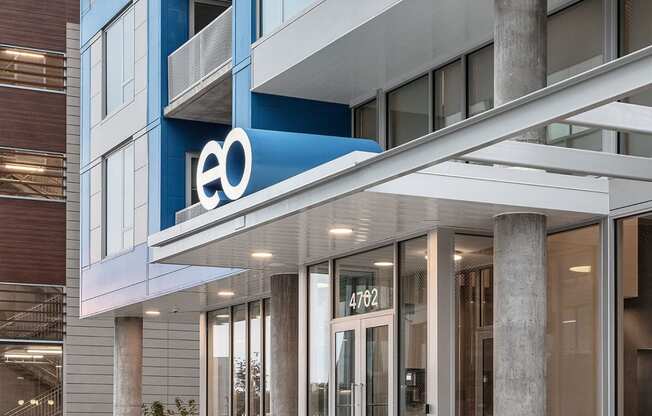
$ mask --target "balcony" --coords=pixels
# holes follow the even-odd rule
[[[232,8],[229,8],[212,22],[175,51],[168,58],[168,90],[169,102],[164,111],[166,117],[207,122],[227,124],[231,124],[232,83],[231,79],[232,67]]]

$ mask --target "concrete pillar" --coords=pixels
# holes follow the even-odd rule
[[[294,416],[298,414],[298,296],[299,278],[295,273],[271,276],[271,360],[271,405],[272,415]]]
[[[114,393],[113,416],[140,416],[142,412],[142,375],[143,353],[143,322],[141,317],[117,317],[115,321],[114,356]]]
[[[494,101],[497,106],[521,97],[529,93],[547,86],[547,0],[494,0]],[[516,140],[534,143],[545,143],[545,128],[528,131]]]
[[[545,343],[547,316],[547,277],[546,216],[534,213],[508,213],[495,217],[494,233],[494,414],[502,416],[546,416],[546,352]]]

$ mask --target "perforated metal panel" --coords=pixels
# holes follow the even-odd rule
[[[168,86],[169,102],[172,102],[184,92],[195,85],[203,78],[209,75],[223,65],[231,58],[232,50],[232,8],[230,7],[217,18],[168,57]]]

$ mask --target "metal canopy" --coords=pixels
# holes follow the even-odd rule
[[[252,268],[274,266],[250,264],[249,255],[258,243],[277,244],[295,239],[294,255],[278,263],[279,268],[293,267],[300,261],[313,258],[297,240],[305,240],[311,228],[295,227],[323,218],[334,218],[327,213],[350,210],[360,218],[364,218],[355,208],[367,205],[371,211],[396,207],[395,213],[400,220],[401,206],[412,197],[396,194],[382,196],[395,200],[375,201],[377,193],[368,191],[452,159],[466,158],[470,160],[547,169],[565,172],[633,179],[650,180],[650,162],[640,158],[516,143],[502,143],[493,149],[487,147],[519,135],[527,130],[570,119],[577,115],[636,93],[652,84],[649,69],[652,65],[652,46],[528,95],[524,97],[377,155],[345,159],[345,164],[332,171],[321,167],[272,187],[234,202],[152,236],[149,240],[154,261],[189,262],[214,265]],[[449,199],[437,199],[437,212],[482,209],[488,219],[495,211],[502,212],[513,209],[547,211],[541,207],[524,207],[520,205],[486,201],[482,203],[458,201],[451,206]],[[565,221],[578,221],[608,213],[608,191],[607,202],[594,211],[575,211],[569,206],[565,212],[549,211]],[[584,187],[576,187],[577,194],[567,202],[579,201],[590,195],[599,194],[600,185],[586,182]],[[387,235],[394,236],[415,231],[416,223],[404,229],[386,229]],[[410,214],[416,218],[427,218],[430,207],[424,205]],[[255,234],[265,228],[281,227],[269,236]],[[365,245],[380,241],[382,234],[364,240]],[[215,250],[220,247],[219,260],[231,264],[215,264]],[[382,223],[375,221],[369,229],[382,229]],[[546,178],[555,178],[553,173],[539,172]],[[306,213],[321,211],[319,216],[310,216]],[[487,167],[495,171],[508,169],[498,167]],[[562,175],[571,183],[573,176]],[[310,181],[300,181],[314,175]],[[321,227],[332,225],[325,221]],[[295,224],[285,223],[292,218]]]

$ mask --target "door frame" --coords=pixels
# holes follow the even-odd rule
[[[396,393],[395,374],[396,359],[395,354],[394,337],[395,315],[393,310],[389,310],[338,319],[331,321],[330,336],[330,379],[333,385],[329,390],[329,407],[335,413],[335,393],[337,388],[336,373],[336,352],[335,337],[336,333],[347,331],[354,331],[355,347],[355,367],[354,382],[352,386],[352,392],[353,410],[350,416],[365,416],[366,410],[366,329],[384,326],[388,326],[388,349],[387,353],[388,365],[388,415],[394,415],[395,410],[394,406]]]

